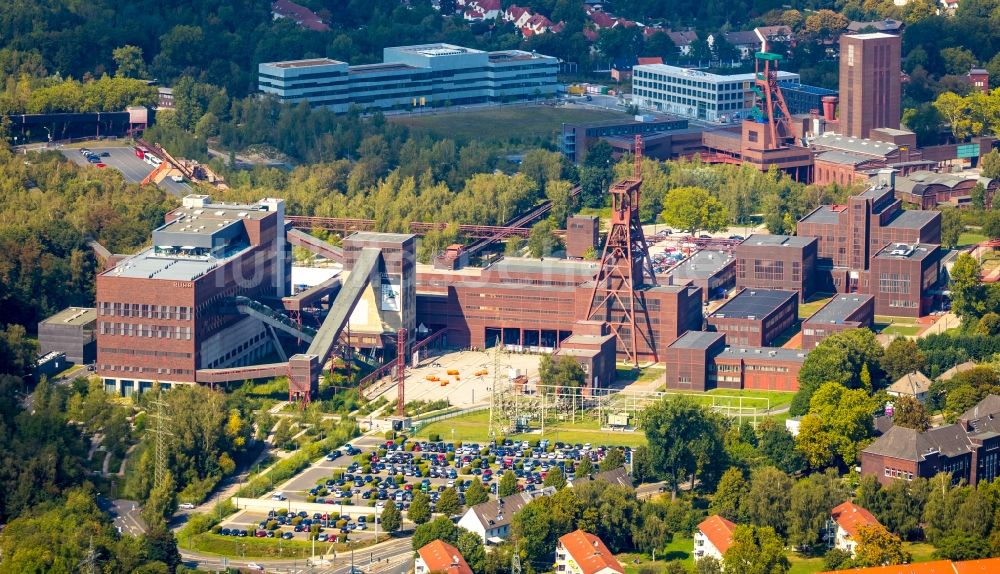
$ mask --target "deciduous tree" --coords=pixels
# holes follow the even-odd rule
[[[772,528],[743,525],[738,525],[734,532],[732,544],[725,554],[723,561],[724,571],[728,574],[785,574],[791,568],[780,538]]]

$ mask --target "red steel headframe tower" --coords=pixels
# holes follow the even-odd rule
[[[640,336],[657,361],[657,355],[644,299],[637,295],[637,290],[647,284],[655,286],[656,282],[648,248],[640,223],[639,210],[641,182],[642,138],[638,134],[635,138],[635,163],[633,176],[612,185],[609,191],[612,201],[611,224],[591,295],[587,319],[607,321],[628,361],[637,366]]]
[[[754,116],[762,112],[761,116],[754,118],[759,121],[768,123],[772,145],[777,146],[782,139],[790,136],[789,122],[791,118],[789,111],[778,83],[778,64],[782,59],[782,55],[758,51],[755,55],[755,85],[752,90],[758,100],[758,106],[762,103],[764,109],[760,110],[755,105]]]

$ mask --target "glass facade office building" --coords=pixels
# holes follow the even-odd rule
[[[754,73],[721,75],[688,68],[684,68],[660,64],[636,65],[633,69],[633,100],[639,107],[689,118],[721,123],[730,123],[746,118],[753,105],[753,95]],[[779,70],[777,79],[784,84],[799,84],[799,75]]]
[[[549,96],[555,93],[558,62],[556,58],[518,50],[488,52],[447,44],[416,45],[384,48],[383,63],[351,66],[346,63],[326,58],[266,63],[259,64],[259,87],[262,92],[275,95],[283,102],[294,104],[305,100],[314,106],[325,106],[344,113],[353,104],[365,109],[441,105],[447,102],[452,105],[491,102],[500,102]]]

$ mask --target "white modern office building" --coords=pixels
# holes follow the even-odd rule
[[[266,63],[259,64],[259,87],[262,92],[276,95],[282,102],[293,103],[307,101],[314,106],[325,106],[342,113],[354,104],[364,109],[377,108],[383,109],[510,101],[548,96],[555,93],[558,62],[556,58],[518,50],[488,52],[447,44],[386,47],[383,52],[383,63],[351,66],[346,63],[326,58]]]
[[[641,108],[677,115],[683,117],[721,123],[735,122],[747,117],[754,101],[754,73],[721,75],[693,69],[660,64],[637,65],[633,69],[633,102]],[[778,81],[783,84],[799,84],[799,74],[778,70]]]

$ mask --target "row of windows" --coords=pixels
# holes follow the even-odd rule
[[[104,353],[159,357],[184,358],[191,358],[193,353],[185,352],[180,352],[162,351],[143,349],[132,349],[108,347],[100,347],[99,352]]]
[[[785,367],[765,365],[747,365],[745,370],[747,371],[768,372],[785,373],[789,372],[789,368]]]
[[[662,82],[667,82],[679,85],[689,86],[720,91],[744,90],[749,89],[750,81],[726,82],[722,83],[694,80],[688,78],[650,72],[641,70],[635,70],[634,77],[652,80]]]
[[[684,105],[693,106],[699,105],[707,109],[724,111],[731,110],[742,110],[746,106],[741,102],[737,102],[717,104],[713,102],[707,103],[692,99],[679,96],[667,95],[660,94],[637,88],[634,92],[637,96]]]
[[[231,350],[224,355],[209,363],[208,368],[214,368],[219,367],[227,363],[229,360],[237,357],[252,346],[256,345],[266,337],[266,333],[261,331],[235,348]]]
[[[178,306],[135,304],[116,302],[100,301],[98,305],[98,312],[100,316],[119,317],[130,317],[156,319],[192,320],[192,307]]]
[[[164,339],[191,340],[193,328],[186,326],[171,326],[107,322],[101,321],[98,325],[99,335],[110,335]]]
[[[885,477],[898,478],[903,478],[907,480],[913,480],[913,473],[889,467],[885,467],[884,472]]]
[[[153,373],[160,375],[167,375],[171,374],[178,375],[193,375],[194,371],[190,369],[180,369],[143,367],[139,367],[131,365],[122,365],[102,364],[97,367],[103,372],[120,372]]]

